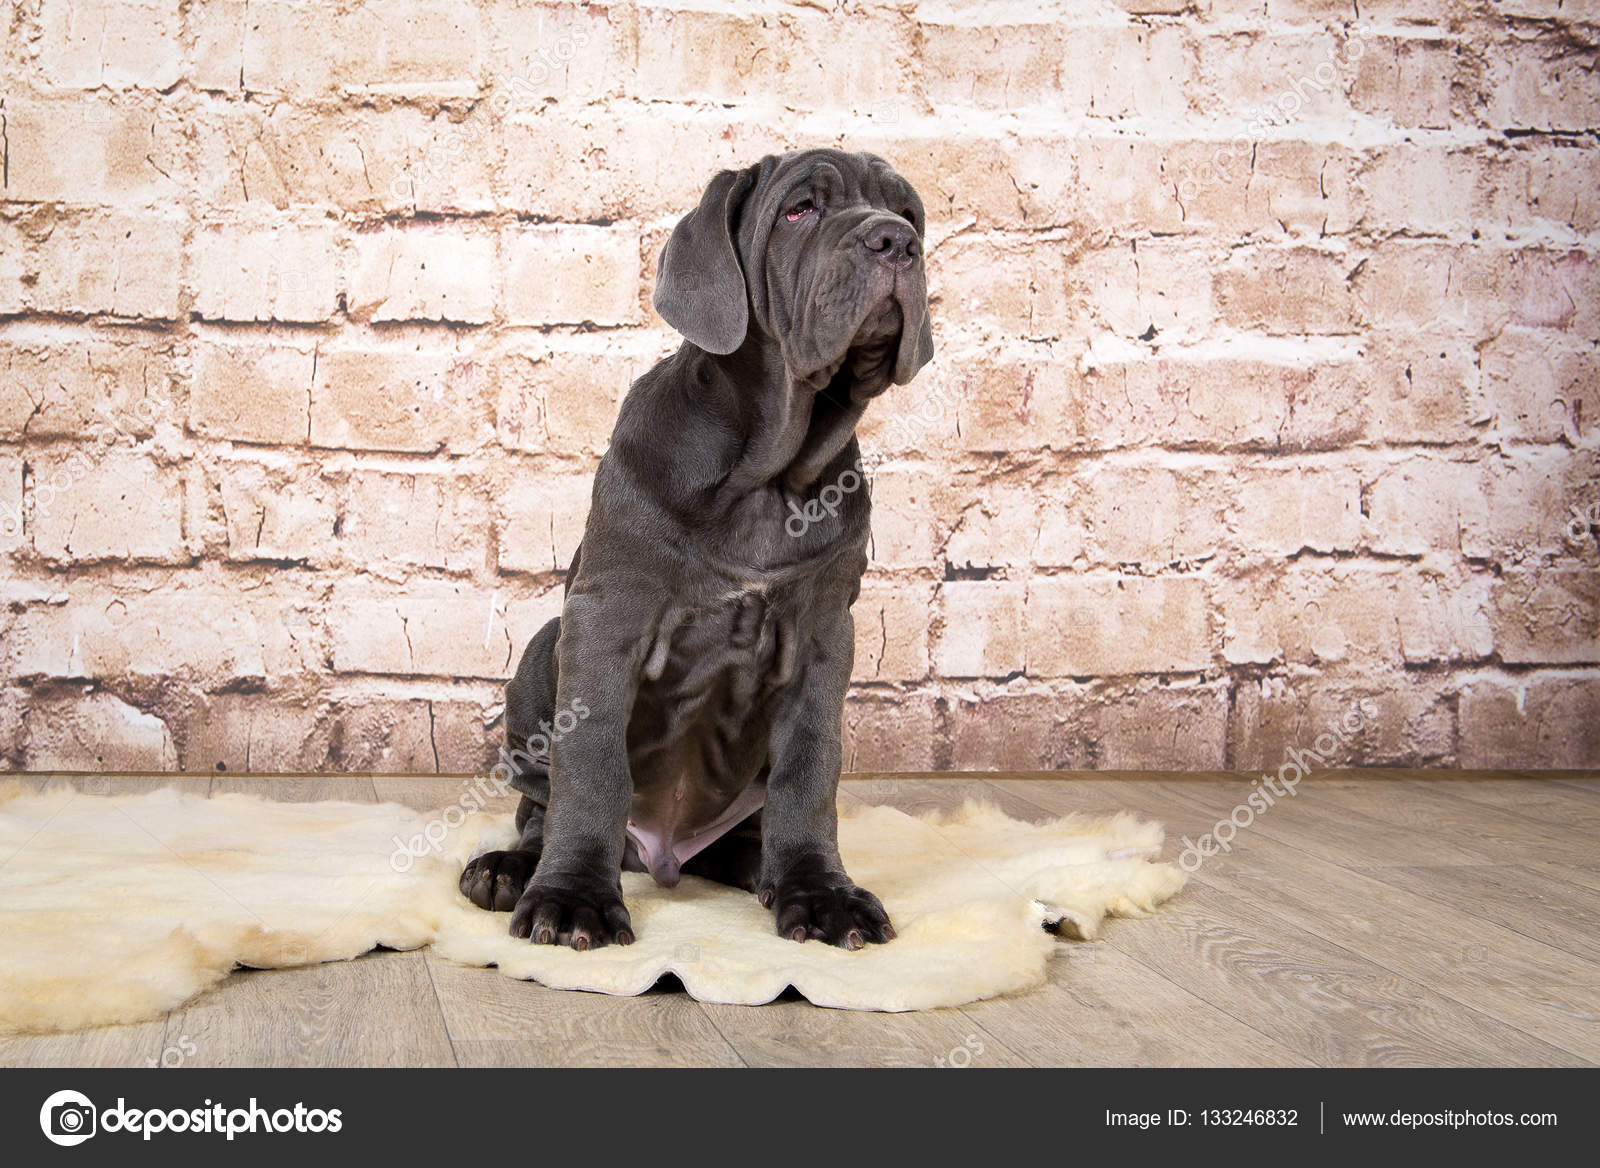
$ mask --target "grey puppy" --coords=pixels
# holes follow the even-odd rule
[[[880,901],[847,876],[837,848],[836,790],[841,768],[841,712],[853,666],[853,604],[866,563],[870,500],[861,488],[856,426],[869,402],[893,384],[907,384],[932,355],[923,255],[924,209],[914,189],[880,157],[807,149],[713,177],[698,206],[676,226],[661,253],[654,307],[687,340],[630,387],[597,473],[585,533],[568,575],[562,613],[532,638],[506,691],[506,758],[520,792],[518,845],[473,859],[461,874],[461,889],[478,907],[511,912],[512,935],[582,949],[635,939],[620,887],[621,870],[644,871],[667,887],[686,872],[745,888],[774,910],[780,935],[855,949],[896,935]]]

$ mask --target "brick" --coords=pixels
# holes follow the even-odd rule
[[[493,363],[497,386],[496,426],[502,446],[517,451],[599,455],[607,448],[621,402],[634,381],[679,345],[676,335],[651,333],[631,345],[615,335],[553,339],[549,347],[515,350],[499,355]]]
[[[1461,531],[1461,551],[1465,556],[1504,563],[1534,561],[1543,557],[1572,557],[1593,562],[1594,540],[1584,533],[1592,514],[1600,516],[1600,452],[1552,447],[1508,446],[1495,457],[1485,461],[1473,490],[1478,503],[1467,515]]]
[[[502,571],[540,573],[567,570],[583,535],[593,487],[593,466],[535,477],[520,468],[513,468],[514,489],[503,494],[499,501],[497,563]]]
[[[468,703],[416,698],[410,700],[350,697],[335,702],[329,716],[327,761],[342,770],[391,774],[438,773],[452,770],[484,773],[492,761],[497,743],[483,724],[482,707]]]
[[[591,323],[598,325],[628,324],[640,320],[640,256],[638,242],[633,233],[619,228],[562,225],[511,228],[502,237],[503,302],[509,323],[542,325]]]
[[[1076,516],[1083,529],[1084,554],[1091,564],[1161,566],[1207,560],[1220,554],[1228,541],[1223,519],[1229,488],[1214,475],[1194,473],[1180,474],[1162,467],[1140,466],[1095,469],[1084,476],[1085,495]]]
[[[399,564],[465,573],[484,565],[487,555],[487,503],[473,483],[454,476],[359,473],[352,476],[350,489],[339,515],[340,549],[350,562],[376,568],[386,564]]]
[[[356,266],[351,286],[350,313],[357,320],[378,322],[420,320],[486,323],[494,314],[492,275],[496,269],[494,239],[486,233],[466,231],[453,226],[415,226],[364,233],[356,239]]]
[[[1493,583],[1492,598],[1496,647],[1501,660],[1510,664],[1571,664],[1600,662],[1600,581],[1592,567],[1554,568],[1509,568]]]
[[[189,423],[196,432],[215,437],[260,444],[299,444],[308,440],[312,380],[318,358],[314,350],[282,344],[241,344],[206,342],[196,347],[189,405]]]
[[[1263,248],[1234,253],[1216,278],[1216,302],[1222,319],[1238,328],[1270,334],[1336,334],[1356,331],[1357,305],[1348,277],[1356,264],[1343,254],[1304,248],[1285,249]]]
[[[1084,250],[1079,233],[1045,233],[1018,238],[999,234],[964,236],[947,240],[929,254],[932,286],[967,288],[961,303],[965,323],[985,325],[1030,339],[1051,340],[1091,324],[1132,340],[1154,326],[1161,335],[1195,334],[1213,315],[1211,261],[1175,241],[1162,239]]]
[[[395,346],[380,348],[341,348],[321,350],[317,355],[310,399],[310,441],[313,446],[406,452],[457,451],[474,446],[487,434],[488,421],[482,398],[486,379],[482,366],[470,357],[443,351]]]
[[[824,13],[791,8],[779,21],[754,13],[700,11],[651,5],[637,8],[639,53],[636,72],[626,84],[631,95],[647,99],[701,100],[737,103],[780,93],[791,108],[871,110],[903,106],[913,36],[909,23],[866,11],[843,23]]]
[[[1476,230],[1500,234],[1528,227],[1526,176],[1514,157],[1475,149],[1405,143],[1381,150],[1362,170],[1361,179],[1367,209],[1366,222],[1371,228],[1387,232],[1405,231],[1466,235]]]
[[[1179,27],[1133,24],[1075,28],[1063,23],[1025,22],[974,25],[926,21],[922,21],[922,81],[935,108],[950,106],[1007,109],[1034,106],[1105,118],[1138,116],[1172,119],[1188,112],[1193,50],[1188,33]],[[1006,69],[973,69],[971,63],[978,60],[1005,61]]]
[[[938,589],[942,626],[934,662],[940,676],[952,678],[1004,678],[1028,670],[1029,646],[1025,631],[1026,585],[1020,581],[984,581],[947,581]]]
[[[281,592],[262,585],[246,590],[184,578],[151,592],[86,585],[67,592],[60,603],[28,608],[1,652],[12,676],[109,681],[146,680],[157,686],[190,679],[213,687],[280,682],[326,675],[316,627],[314,595],[291,584]]]
[[[1235,499],[1227,517],[1238,547],[1250,555],[1269,557],[1290,557],[1306,549],[1324,554],[1355,551],[1361,540],[1361,479],[1354,469],[1297,467],[1284,470],[1257,468],[1238,476]]]
[[[194,146],[198,191],[206,206],[221,209],[320,207],[367,212],[484,212],[498,206],[493,184],[503,159],[500,138],[489,110],[481,105],[464,112],[447,106],[433,113],[404,105],[377,112],[362,108],[328,111],[283,103],[265,104],[201,101],[195,117],[200,127]]]
[[[1485,523],[1481,463],[1412,456],[1390,467],[1363,484],[1364,540],[1373,551],[1393,555],[1423,555],[1433,552],[1460,552],[1463,526],[1468,522]]]
[[[368,577],[353,577],[336,583],[327,611],[333,668],[339,672],[482,679],[501,682],[515,669],[515,657],[541,624],[560,611],[560,594],[514,593],[465,582],[414,579],[398,594],[379,587]]]
[[[1398,126],[1437,129],[1478,122],[1481,95],[1495,82],[1488,76],[1482,55],[1469,45],[1451,40],[1370,35],[1359,42],[1365,46],[1356,65],[1355,77],[1350,90],[1350,105],[1356,112],[1390,120]],[[1497,119],[1493,125],[1506,125]]]
[[[1324,357],[1295,343],[1261,358],[1231,355],[1228,350],[1111,360],[1093,365],[1086,390],[1076,397],[1070,429],[1082,446],[1101,449],[1132,445],[1146,445],[1215,450],[1326,450],[1358,442],[1369,426],[1369,370],[1343,355]]]
[[[1478,353],[1454,338],[1403,333],[1374,339],[1366,346],[1365,381],[1368,390],[1366,404],[1373,433],[1385,435],[1388,441],[1433,444],[1473,442],[1483,420]]]
[[[1460,765],[1467,768],[1520,769],[1532,766],[1588,770],[1600,765],[1600,682],[1591,677],[1537,676],[1473,679],[1462,687],[1460,698]]]
[[[1578,350],[1551,343],[1548,337],[1529,329],[1508,328],[1482,349],[1482,395],[1496,430],[1507,436],[1535,442],[1571,441],[1576,444],[1592,444],[1600,411],[1600,357],[1591,351]]]
[[[1102,684],[1031,690],[962,694],[951,703],[951,768],[959,770],[1166,770],[1221,769],[1225,764],[1228,697],[1225,684],[1168,685],[1144,683],[1119,689]]]
[[[1592,149],[1557,145],[1543,148],[1531,148],[1526,164],[1527,178],[1525,191],[1529,212],[1546,222],[1570,228],[1577,235],[1590,235],[1600,228],[1600,156]]]
[[[1370,675],[1346,676],[1337,672],[1325,678],[1294,676],[1240,682],[1236,687],[1229,729],[1231,768],[1274,776],[1287,764],[1297,764],[1314,774],[1327,768],[1355,765],[1395,765],[1448,764],[1454,761],[1456,725],[1452,695],[1438,677],[1426,674],[1377,672]]]
[[[853,689],[847,696],[842,721],[842,769],[847,772],[919,772],[937,769],[939,749],[936,741],[938,718],[934,697],[930,694],[916,693],[889,697]]]
[[[1147,230],[1225,238],[1339,235],[1347,231],[1360,219],[1364,194],[1355,182],[1357,158],[1353,152],[1336,144],[1277,139],[1265,128],[1250,126],[1233,128],[1217,126],[1214,138],[1168,142],[1115,140],[1120,149],[1110,157],[1125,156],[1130,165],[1116,169],[1117,184],[1084,208],[1117,234],[1136,236]]]
[[[497,95],[505,95],[513,108],[538,105],[552,98],[577,103],[619,93],[634,73],[637,59],[637,24],[631,7],[531,2],[527,0],[500,0],[482,7],[484,40]]]
[[[720,170],[747,167],[763,156],[806,144],[802,136],[781,136],[785,130],[755,112],[668,104],[651,105],[651,118],[643,119],[596,104],[573,109],[558,104],[518,106],[505,122],[505,200],[520,212],[572,222],[647,220],[685,215],[696,206],[707,183]]]
[[[113,100],[83,97],[36,99],[12,97],[6,102],[6,196],[15,200],[79,205],[158,206],[180,199],[188,170],[181,122],[174,109],[154,98]]]
[[[969,502],[954,519],[953,527],[944,547],[946,565],[957,570],[1007,568],[1017,577],[1025,576],[1027,567],[1036,562],[1048,566],[1063,566],[1075,560],[1083,551],[1083,531],[1078,519],[1077,482],[1069,475],[1029,481],[1010,482],[1003,479],[989,484],[959,484]]]
[[[311,322],[327,320],[335,311],[344,286],[339,269],[339,236],[332,224],[276,222],[263,223],[208,223],[197,229],[194,240],[194,312],[201,318],[216,321],[288,321]]]
[[[108,772],[159,772],[174,769],[178,761],[170,730],[162,720],[105,692],[54,694],[25,701],[23,715],[25,730],[23,768],[39,772],[81,770]]]
[[[1592,83],[1597,57],[1593,42],[1574,41],[1561,34],[1548,34],[1530,39],[1507,39],[1489,59],[1492,78],[1482,91],[1488,98],[1486,116],[1492,126],[1584,131],[1600,121],[1600,101]]]
[[[333,486],[308,467],[285,471],[243,461],[231,461],[219,469],[214,488],[220,498],[226,539],[226,559],[235,562],[290,562],[321,566],[333,561],[339,515]]]
[[[929,673],[929,614],[932,610],[934,590],[932,586],[922,582],[867,578],[863,583],[860,595],[851,609],[855,634],[853,679],[858,683],[900,683],[922,681]]]
[[[934,438],[954,432],[952,446],[971,451],[1002,451],[1049,448],[1062,449],[1081,445],[1087,440],[1079,420],[1087,390],[1078,372],[1049,346],[1028,346],[1038,353],[997,354],[967,351],[939,358],[934,403],[928,410],[936,421],[926,429]],[[908,443],[885,443],[890,448],[908,445],[914,450],[944,446],[919,437],[920,426],[908,425],[903,430],[912,440]],[[920,408],[908,421],[924,416]],[[941,411],[939,401],[950,403]]]
[[[182,424],[170,383],[173,375],[169,343],[140,333],[110,341],[86,336],[76,330],[44,329],[30,334],[16,334],[0,338],[0,439],[79,438],[102,432],[134,438],[149,437],[161,423]]]
[[[1260,215],[1266,224],[1260,226],[1253,218],[1246,221],[1258,231],[1269,231],[1274,224],[1296,235],[1338,234],[1351,230],[1365,217],[1367,193],[1356,183],[1359,156],[1353,151],[1331,143],[1287,141],[1262,143],[1258,150],[1256,168],[1247,190],[1246,215]]]
[[[1427,579],[1397,592],[1396,614],[1400,652],[1408,664],[1482,660],[1494,651],[1495,639],[1488,581],[1480,577],[1469,577],[1462,580]]]
[[[1524,326],[1572,332],[1579,336],[1593,336],[1600,327],[1600,267],[1589,252],[1576,248],[1568,250],[1546,248],[1521,250],[1510,257],[1512,275],[1510,293],[1512,322]]]
[[[183,484],[176,470],[122,448],[98,443],[63,454],[54,453],[31,460],[28,507],[33,546],[41,556],[62,563],[79,564],[105,560],[149,561],[173,564],[189,560],[183,532]]]
[[[1198,671],[1207,668],[1213,660],[1205,582],[1197,577],[1095,577],[1062,576],[1035,578],[1029,582],[1026,621],[1030,673],[1036,676],[1074,677]]]
[[[476,7],[464,0],[404,0],[378,8],[362,6],[350,13],[338,36],[329,36],[326,12],[314,3],[283,3],[252,7],[242,0],[209,3],[198,28],[199,43],[205,51],[196,79],[204,87],[305,95],[334,90],[374,93],[469,95],[477,93],[481,33]]]
[[[1083,739],[1088,761],[1095,769],[1156,771],[1219,770],[1226,766],[1228,697],[1225,685],[1210,684],[1139,687],[1128,695],[1107,696],[1089,710]]]
[[[962,771],[1022,771],[1090,766],[1081,733],[1084,709],[1095,699],[1085,690],[1075,687],[1057,692],[1042,690],[1015,692],[1015,681],[1003,691],[960,693],[950,699],[950,767]]]
[[[322,769],[328,753],[329,733],[318,708],[282,694],[216,694],[203,697],[199,716],[177,727],[180,768],[188,772],[252,773],[304,773]]]
[[[937,516],[937,501],[928,476],[922,468],[909,464],[885,464],[868,475],[872,503],[869,560],[873,565],[886,568],[927,569],[935,563],[935,534],[940,526]]]
[[[32,695],[20,690],[0,691],[0,767],[8,771],[19,771],[23,769],[24,739],[25,733],[22,718],[25,701]],[[4,622],[0,620],[0,632],[4,627]]]
[[[23,546],[26,538],[26,515],[23,492],[23,462],[21,454],[0,448],[0,554],[6,554]],[[5,630],[0,624],[0,635]]]
[[[1215,283],[1216,259],[1183,240],[1153,239],[1106,245],[1085,252],[1075,260],[1070,255],[1061,257],[1066,263],[1066,306],[1060,313],[1059,323],[1088,321],[1127,341],[1143,336],[1153,327],[1166,344],[1208,332],[1219,308]],[[1030,323],[1030,335],[1048,335],[1036,319]]]
[[[867,151],[885,158],[918,192],[933,227],[970,220],[983,229],[1021,229],[1080,228],[1088,215],[1117,213],[1116,222],[1130,221],[1143,213],[1152,229],[1178,216],[1171,191],[1140,186],[1147,160],[1159,161],[1159,150],[1121,136],[1065,138],[1057,134],[1019,130],[1005,137],[950,121],[932,125],[896,115],[853,126],[840,142],[843,149]],[[728,143],[737,145],[750,129],[763,130],[759,123],[736,122],[723,131]],[[1091,191],[1089,175],[1079,170],[1102,161],[1110,176]],[[1095,193],[1112,185],[1128,202],[1095,198]],[[756,157],[768,146],[748,147],[734,161]],[[807,144],[803,139],[797,142],[784,141],[784,149]],[[1123,161],[1129,151],[1138,156],[1135,165]]]
[[[1510,323],[1535,328],[1583,331],[1600,323],[1600,311],[1591,306],[1597,277],[1592,259],[1585,252],[1451,247],[1430,244],[1392,245],[1373,254],[1351,281],[1364,318],[1387,329],[1448,330],[1488,340]]]
[[[963,287],[962,310],[969,325],[985,323],[1028,338],[1050,338],[1068,331],[1082,306],[1074,296],[1068,253],[1058,238],[1018,238],[994,235],[950,238],[931,251],[928,259],[930,287]]]
[[[178,220],[165,214],[82,216],[61,216],[51,208],[39,208],[21,222],[0,222],[0,252],[17,252],[10,264],[0,262],[0,310],[13,311],[22,308],[61,314],[113,314],[119,316],[171,320],[177,316],[182,230]]]
[[[1260,664],[1324,665],[1357,661],[1395,666],[1401,658],[1396,634],[1400,592],[1416,583],[1398,567],[1377,569],[1336,561],[1326,564],[1300,563],[1288,570],[1264,571],[1218,588],[1217,596],[1223,619],[1222,658],[1231,665]]]
[[[444,773],[486,774],[498,759],[498,749],[503,737],[498,721],[501,713],[502,691],[498,683],[489,687],[482,699],[444,701],[431,697],[427,704],[431,745],[435,758],[434,769]],[[511,811],[513,804],[508,804],[506,809]]]
[[[1359,88],[1366,61],[1376,47],[1368,37],[1341,35],[1337,29],[1318,29],[1244,33],[1234,36],[1212,36],[1199,39],[1193,67],[1203,109],[1225,112],[1248,126],[1289,125],[1346,115]]]
[[[182,19],[179,0],[120,0],[116,2],[47,3],[40,9],[39,69],[50,85],[93,89],[103,85],[113,88],[137,87],[164,90],[178,81],[182,60]]]

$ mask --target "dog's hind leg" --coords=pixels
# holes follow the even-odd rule
[[[506,744],[501,753],[501,765],[509,770],[508,782],[523,795],[514,820],[521,837],[513,850],[487,852],[468,863],[460,877],[460,891],[478,907],[493,911],[511,911],[535,869],[542,852],[546,810],[548,806],[550,735],[560,732],[556,728],[554,647],[559,633],[559,617],[548,622],[526,646],[514,678],[507,684],[505,712]]]

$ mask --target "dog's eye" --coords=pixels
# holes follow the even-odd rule
[[[790,209],[786,214],[786,219],[790,222],[795,222],[817,211],[815,204],[810,200],[803,200]]]

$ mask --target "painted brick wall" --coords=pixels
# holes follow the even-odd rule
[[[397,0],[389,3],[37,0],[9,5],[0,103],[0,760],[6,767],[469,771],[486,764],[513,652],[559,605],[561,573],[582,530],[589,479],[628,381],[676,343],[648,307],[658,247],[714,170],[797,145],[836,144],[884,153],[928,201],[938,358],[916,383],[885,398],[865,430],[875,507],[874,565],[862,594],[847,757],[852,768],[1271,767],[1362,703],[1368,715],[1337,761],[1534,767],[1600,763],[1600,527],[1599,5],[1594,0],[1097,2],[528,4],[505,0]]]

